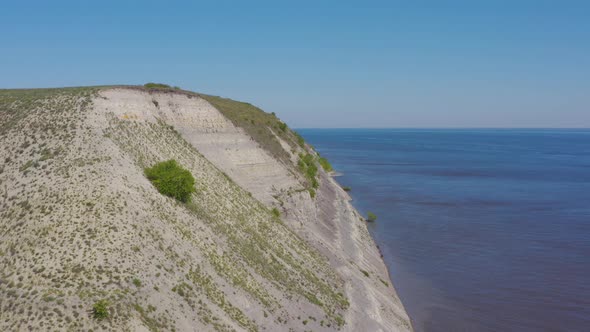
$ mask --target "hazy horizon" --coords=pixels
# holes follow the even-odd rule
[[[221,1],[214,4],[175,1],[166,3],[141,1],[86,3],[72,1],[6,3],[0,15],[0,28],[8,33],[0,35],[0,88],[17,88],[125,84],[142,84],[153,81],[179,86],[185,89],[249,102],[277,115],[296,128],[590,128],[590,4],[582,1],[532,1],[481,3],[466,3],[459,1],[433,2],[419,4],[384,1],[359,2],[355,5],[333,1],[284,4],[268,1],[245,3]]]

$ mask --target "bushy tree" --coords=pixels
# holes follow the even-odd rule
[[[169,160],[155,164],[153,167],[144,170],[147,177],[158,190],[162,194],[176,199],[182,202],[189,202],[191,194],[195,191],[195,180],[191,173],[177,164],[176,160]]]

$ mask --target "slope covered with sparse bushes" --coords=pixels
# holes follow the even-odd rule
[[[363,223],[350,221],[359,217],[346,201],[342,190],[317,167],[317,157],[308,157],[319,194],[315,199],[300,194],[309,184],[309,176],[297,170],[298,153],[315,154],[273,115],[225,100],[208,103],[197,94],[173,89],[137,87],[96,87],[34,90],[0,90],[0,326],[0,330],[56,330],[245,331],[308,330],[321,331],[370,329],[409,330],[409,322],[392,288],[376,280],[389,278]],[[272,156],[287,175],[283,188],[253,186],[266,176],[255,161],[237,159],[230,148],[238,135],[247,135],[257,144],[248,146],[261,156]],[[321,243],[308,236],[306,229],[324,237],[320,226],[337,221],[331,232],[336,236]],[[199,150],[205,143],[213,145],[206,153],[221,151],[226,153],[210,160]],[[274,201],[263,203],[260,199],[270,190],[276,190]],[[359,273],[359,266],[371,272],[369,278]],[[253,181],[239,177],[252,173]],[[231,140],[221,134],[231,130]],[[320,216],[318,206],[327,214]],[[332,211],[333,204],[342,206]]]

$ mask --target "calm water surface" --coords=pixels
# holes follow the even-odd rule
[[[369,228],[383,251],[397,290],[417,331],[590,331],[590,130],[503,130],[301,129],[300,133],[343,174],[337,181],[351,188],[355,206],[362,212],[372,211],[379,217]]]

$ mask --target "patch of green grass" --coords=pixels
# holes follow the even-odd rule
[[[77,87],[73,88],[28,89],[0,89],[0,132],[0,136],[8,135],[11,130],[21,130],[20,124],[26,120],[29,115],[33,115],[40,109],[51,111],[43,114],[51,114],[51,120],[66,120],[61,117],[74,111],[80,108],[83,109],[90,104],[90,97],[97,91],[97,87]],[[39,117],[39,119],[31,121],[31,117],[27,120],[28,131],[36,129],[48,132],[59,131],[63,133],[68,130],[69,126],[65,122],[51,122],[49,118]]]
[[[271,210],[271,211],[273,215],[274,216],[278,218],[280,217],[280,212],[276,207]]]
[[[317,189],[319,187],[319,183],[317,180],[317,175],[318,169],[315,161],[315,157],[310,153],[304,155],[300,153],[300,158],[298,162],[298,166],[300,170],[305,176],[309,183],[313,189]]]
[[[93,305],[92,313],[94,318],[101,320],[108,317],[109,316],[109,312],[108,308],[109,304],[107,300],[103,299],[98,301]]]
[[[155,164],[153,167],[144,170],[147,177],[158,190],[162,194],[176,199],[182,202],[189,202],[191,194],[195,191],[195,180],[191,173],[177,164],[176,160],[169,160]]]
[[[290,157],[275,136],[275,134],[285,141],[292,147],[299,145],[302,146],[299,142],[300,136],[295,132],[289,129],[287,125],[271,113],[267,113],[252,104],[215,96],[200,94],[199,96],[205,99],[214,107],[218,110],[236,126],[244,129],[259,145],[273,156],[287,164],[290,164]]]
[[[342,186],[343,190],[347,192],[351,191],[351,187],[347,186],[343,186],[343,188]]]
[[[316,194],[316,191],[313,189],[311,188],[307,191],[309,191],[310,196],[312,199],[315,198]]]
[[[305,148],[305,141],[303,137],[298,133],[294,131],[293,134],[295,135],[297,142],[297,143],[301,148]]]
[[[367,214],[367,221],[369,222],[373,222],[377,220],[377,216],[373,213],[369,211]]]
[[[369,272],[366,271],[362,269],[359,270],[367,277],[369,277],[370,276]]]
[[[140,287],[142,286],[142,283],[140,279],[136,278],[135,277],[132,281],[132,282],[135,286],[139,288]]]
[[[171,89],[173,88],[169,85],[161,83],[156,83],[150,82],[145,84],[144,83],[144,87],[150,89]]]
[[[326,158],[322,157],[320,157],[319,160],[318,160],[323,169],[327,172],[329,172],[333,171],[333,167],[332,166]]]

